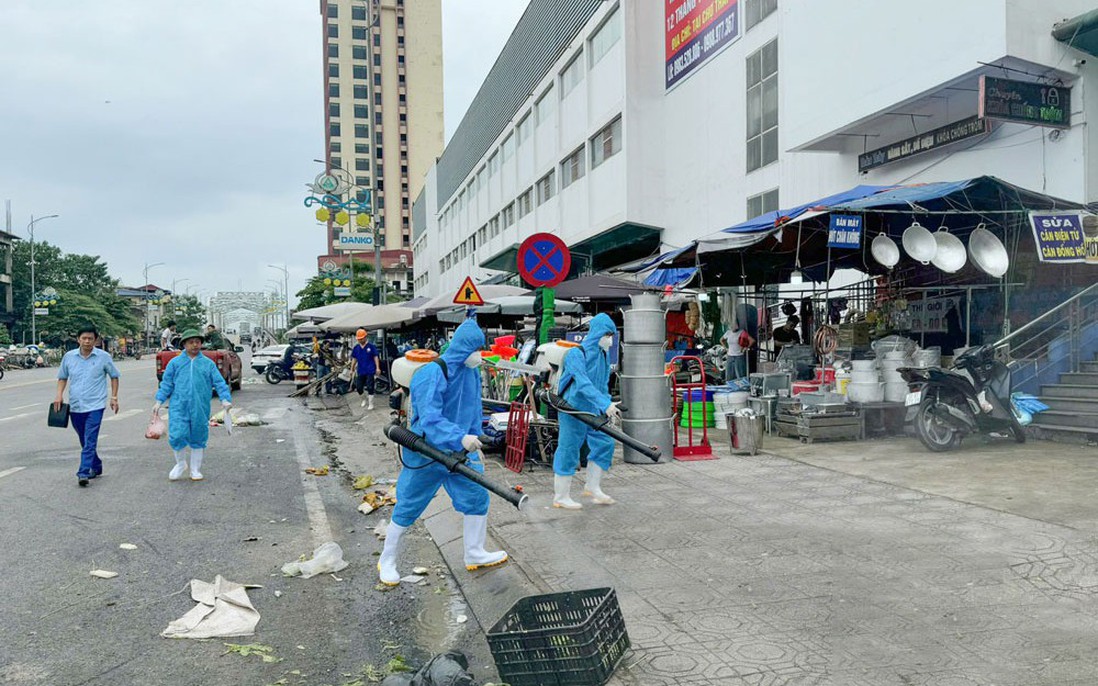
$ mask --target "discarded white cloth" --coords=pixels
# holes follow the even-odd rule
[[[317,575],[340,571],[349,565],[343,558],[343,551],[337,543],[329,541],[316,548],[310,560],[290,562],[284,565],[281,570],[285,576],[300,576],[304,578],[310,578]]]
[[[253,635],[260,616],[252,604],[243,585],[226,580],[218,574],[212,584],[195,578],[191,580],[191,597],[198,604],[182,617],[170,623],[160,635],[167,638],[184,638],[199,639]]]

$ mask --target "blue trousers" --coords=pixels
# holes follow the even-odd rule
[[[82,413],[70,412],[70,421],[78,436],[81,447],[81,457],[80,464],[77,474],[77,478],[94,478],[102,473],[102,463],[97,452],[97,445],[99,433],[104,413],[103,409]]]
[[[489,494],[485,488],[449,470],[441,464],[431,461],[413,452],[402,449],[404,460],[408,465],[401,470],[396,485],[397,502],[393,510],[392,521],[403,527],[411,526],[422,514],[441,486],[450,497],[457,512],[467,515],[487,515],[489,507]],[[484,468],[480,460],[471,457],[466,464],[477,472],[484,473]]]
[[[743,378],[747,376],[747,370],[746,355],[741,354],[726,357],[725,381],[728,382],[738,379]]]
[[[579,464],[581,446],[586,442],[589,448],[588,463],[593,462],[605,471],[610,470],[614,447],[614,440],[605,434],[564,413],[560,413],[558,417],[559,422],[558,445],[554,455],[553,469],[557,476],[573,476]]]

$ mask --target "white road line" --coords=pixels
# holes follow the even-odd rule
[[[139,409],[128,410],[122,411],[115,415],[111,415],[105,418],[104,421],[114,421],[128,418],[145,412],[147,410]]]
[[[296,458],[299,465],[299,472],[303,487],[307,512],[313,534],[314,541],[317,546],[334,540],[321,496],[315,478],[305,473],[304,469],[314,466],[309,459],[309,451],[305,440],[304,431],[293,431]]]
[[[48,403],[37,403],[33,404],[10,408],[12,411],[16,411],[33,407],[37,407],[41,405],[45,405]]]
[[[23,387],[50,383],[51,384],[56,384],[57,380],[55,377],[41,380],[10,384],[5,382],[5,383],[0,384],[0,391],[10,389],[20,388]]]
[[[9,476],[22,470],[27,467],[14,467],[16,468],[11,468],[0,472],[0,478],[5,478],[3,477]]]
[[[33,416],[33,413],[23,413],[15,415],[8,417],[0,418],[0,422],[4,422],[13,420],[21,418]]]

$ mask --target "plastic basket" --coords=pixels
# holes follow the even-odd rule
[[[681,410],[680,427],[692,428],[715,427],[715,422],[716,410],[713,402],[692,402],[685,406]]]
[[[609,679],[630,644],[615,592],[609,587],[526,597],[520,600],[489,630],[487,638],[501,681],[512,686],[601,686]]]

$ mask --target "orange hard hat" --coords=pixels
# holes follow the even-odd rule
[[[366,338],[367,334],[365,330],[361,328],[357,330],[355,335],[356,339],[361,339]]]

